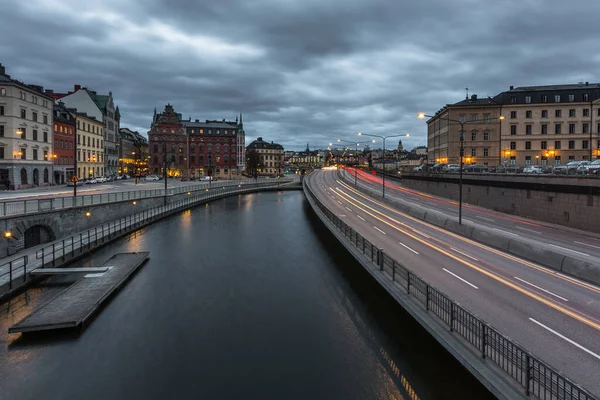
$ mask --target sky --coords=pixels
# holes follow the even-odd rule
[[[243,111],[247,143],[259,136],[282,144],[286,149],[321,148],[338,139],[356,141],[358,131],[382,136],[411,134],[402,139],[405,149],[426,144],[426,123],[416,118],[418,112],[434,113],[443,106],[464,99],[466,90],[479,96],[492,96],[510,87],[599,81],[600,47],[598,28],[599,0],[418,0],[220,0],[216,1],[178,0],[0,0],[0,61],[14,79],[64,92],[80,84],[103,94],[112,91],[122,115],[121,126],[147,134],[155,107],[160,112],[168,102],[187,119],[233,119]]]

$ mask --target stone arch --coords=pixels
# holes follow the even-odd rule
[[[54,237],[52,230],[47,226],[38,224],[28,227],[23,234],[23,239],[24,241],[23,248],[28,248],[53,241]]]
[[[43,175],[43,179],[44,183],[48,183],[49,181],[49,172],[47,168],[45,168],[44,171]]]
[[[35,185],[39,185],[39,171],[36,167],[33,171],[33,184]]]
[[[28,184],[28,177],[27,170],[24,168],[22,168],[20,172],[21,184]]]

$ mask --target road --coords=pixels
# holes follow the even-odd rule
[[[511,239],[515,239],[541,247],[548,250],[585,261],[600,264],[600,235],[590,232],[583,231],[542,222],[494,211],[463,203],[463,223],[481,228],[486,228],[493,232]],[[435,196],[402,187],[399,182],[387,179],[386,184],[386,197],[392,200],[410,202],[424,208],[432,209],[458,221],[458,202]],[[357,182],[361,187],[381,193],[383,179],[359,170]],[[349,179],[354,180],[354,170],[343,171]]]
[[[600,395],[600,381],[597,376],[600,369],[600,288],[560,274],[527,261],[467,239],[401,213],[385,204],[366,195],[338,179],[335,171],[318,171],[308,176],[308,183],[320,200],[354,229],[403,265],[474,313],[582,386]]]

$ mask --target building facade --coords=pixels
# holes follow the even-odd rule
[[[119,161],[118,174],[128,174],[135,176],[146,175],[148,171],[148,140],[136,131],[133,131],[127,128],[121,128],[119,132],[120,137],[118,146],[119,150]]]
[[[172,176],[195,179],[204,176],[212,176],[227,179],[238,179],[243,169],[245,136],[241,114],[239,121],[213,120],[182,120],[181,115],[175,112],[172,105],[167,105],[162,113],[154,115],[152,126],[149,135],[148,147],[149,151],[149,172],[155,174],[164,173],[165,155],[167,162],[167,174]],[[240,157],[240,145],[243,153]]]
[[[264,175],[282,174],[285,169],[284,162],[284,149],[282,145],[272,142],[265,142],[261,136],[248,145],[246,151],[256,151],[259,155],[262,166],[258,171],[259,174]]]
[[[520,87],[511,87],[493,98],[479,99],[475,96],[455,104],[447,105],[427,121],[428,131],[429,159],[439,163],[459,163],[460,124],[448,119],[464,121],[464,162],[468,164],[504,165],[509,164],[524,166],[528,165],[565,164],[571,161],[596,159],[600,157],[600,84],[587,82],[578,84]]]
[[[118,139],[120,124],[120,112],[118,106],[115,106],[112,91],[107,95],[98,94],[97,92],[75,84],[73,92],[63,93],[59,93],[51,91],[46,91],[46,93],[54,98],[63,101],[67,107],[74,108],[103,123],[104,136],[103,140],[104,144],[103,154],[105,155],[104,168],[106,175],[115,175],[118,173],[119,159]]]
[[[9,183],[11,189],[20,189],[38,186],[50,185],[52,164],[49,160],[49,156],[52,152],[53,130],[53,99],[45,94],[43,87],[32,85],[27,85],[11,78],[6,72],[5,67],[0,64],[0,187]]]
[[[76,119],[61,101],[57,104],[54,104],[53,129],[53,138],[54,142],[53,151],[49,156],[50,160],[53,164],[51,174],[53,184],[65,184],[74,174],[75,145]]]
[[[104,165],[104,123],[84,113],[72,111],[72,115],[76,118],[77,148],[77,177],[81,180],[105,175]]]

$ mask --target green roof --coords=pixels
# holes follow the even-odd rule
[[[89,95],[96,104],[101,110],[105,110],[106,109],[106,105],[109,98],[109,96],[105,95],[99,95],[92,91],[88,90]]]

